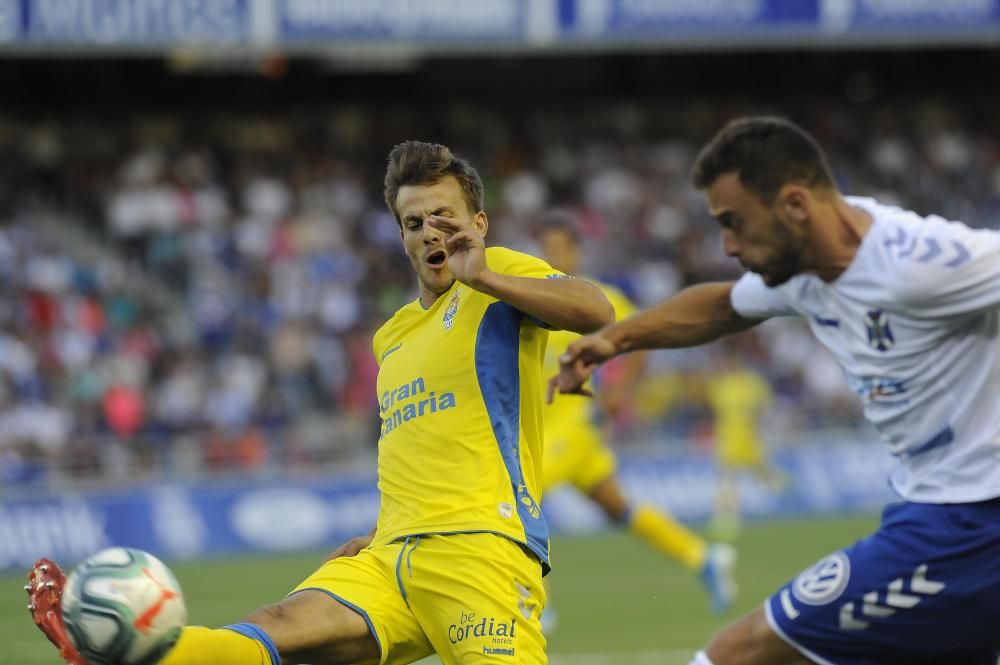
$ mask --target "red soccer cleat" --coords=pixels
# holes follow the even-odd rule
[[[59,650],[60,656],[70,665],[87,665],[70,640],[65,628],[60,602],[66,580],[65,574],[53,561],[44,558],[37,561],[28,576],[29,583],[24,587],[30,598],[28,608],[36,625]]]

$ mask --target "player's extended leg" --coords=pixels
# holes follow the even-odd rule
[[[617,480],[613,475],[596,484],[587,495],[599,505],[608,517],[617,523],[628,526],[631,532],[656,550],[678,561],[691,570],[698,571],[705,561],[708,545],[701,537],[660,510],[648,505],[640,505],[632,509],[624,495]]]
[[[690,665],[807,665],[811,662],[776,635],[768,624],[763,609],[757,609],[719,632],[711,642],[706,650],[696,656]]]
[[[380,648],[364,618],[357,612],[322,592],[306,590],[250,614],[245,623],[217,629],[194,626],[185,627],[178,642],[159,665],[280,665],[282,657],[297,662],[321,662],[325,664],[377,663],[380,656]],[[29,584],[25,587],[30,599],[29,608],[37,625],[60,651],[60,656],[71,665],[87,665],[67,637],[59,605],[66,577],[55,562],[42,558],[29,573]]]
[[[724,541],[732,541],[738,536],[742,526],[742,510],[736,470],[724,464],[720,471],[716,489],[714,510],[709,530],[714,537]]]
[[[713,610],[719,613],[727,611],[736,594],[732,571],[736,555],[729,546],[711,545],[695,533],[675,520],[664,511],[648,505],[641,505],[633,509],[625,497],[615,476],[611,475],[600,481],[588,491],[589,498],[599,505],[610,519],[620,524],[627,525],[630,531],[654,549],[678,561],[690,570],[699,574],[711,595]]]
[[[996,593],[1000,572],[1000,539],[995,526],[1000,522],[1000,500],[963,504],[894,503],[884,510],[881,526],[875,533],[825,557],[796,576],[769,597],[762,608],[721,632],[694,665],[781,665],[807,662],[867,665],[902,663],[909,665],[996,665],[996,650],[1000,643],[995,627],[1000,624],[1000,601]]]
[[[305,590],[288,597],[280,602],[260,609],[250,614],[245,622],[220,629],[185,627],[177,644],[159,665],[279,665],[282,659],[291,662],[315,662],[330,665],[361,663],[377,663],[380,655],[379,647],[362,615],[324,593],[313,590]]]

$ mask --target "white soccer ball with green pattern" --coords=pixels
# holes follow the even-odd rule
[[[63,617],[69,636],[83,658],[91,665],[152,665],[161,659],[176,641],[186,620],[186,609],[179,585],[170,570],[156,557],[141,550],[118,547],[104,550],[86,559],[68,576],[61,602]]]

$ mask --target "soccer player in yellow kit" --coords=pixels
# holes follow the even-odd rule
[[[737,536],[741,528],[741,501],[738,482],[740,474],[749,473],[775,491],[781,491],[787,483],[786,476],[772,464],[760,435],[759,420],[772,399],[771,387],[759,374],[739,362],[733,350],[724,348],[721,358],[705,381],[705,397],[712,410],[714,418],[715,453],[719,476],[716,491],[715,510],[709,530],[718,538],[729,541]]]
[[[218,629],[187,627],[160,665],[277,665],[303,662],[329,664],[372,663],[396,665],[417,661],[436,651],[444,663],[546,663],[545,641],[538,621],[545,602],[542,577],[548,568],[548,531],[539,507],[542,445],[541,413],[544,396],[541,369],[549,328],[590,331],[613,321],[613,309],[600,291],[585,281],[568,278],[537,258],[502,248],[484,248],[488,220],[483,208],[483,183],[473,167],[443,146],[409,140],[390,152],[384,190],[386,201],[399,224],[403,246],[418,278],[419,298],[401,308],[374,336],[373,346],[380,368],[377,384],[381,420],[378,467],[381,509],[373,532],[348,542],[282,601],[252,613],[245,622]],[[41,561],[30,593],[40,627],[68,655],[57,610],[61,572]]]
[[[710,596],[713,611],[724,613],[732,603],[736,588],[731,574],[736,555],[729,545],[710,544],[661,509],[648,504],[632,505],[625,495],[616,476],[617,460],[607,441],[606,430],[599,422],[604,414],[611,415],[626,402],[642,371],[643,354],[633,354],[621,359],[626,364],[612,385],[603,381],[592,399],[577,395],[560,395],[543,410],[545,441],[542,488],[543,495],[554,487],[568,483],[600,507],[613,523],[623,526],[655,550],[677,561],[699,576]],[[580,260],[579,240],[572,216],[554,211],[543,220],[537,236],[544,260],[566,274],[577,274]],[[569,330],[551,332],[545,356],[544,375],[549,376],[559,373],[559,358],[580,335]],[[617,320],[624,319],[633,313],[635,307],[619,289],[591,280],[605,295],[614,307]],[[552,611],[546,613],[546,624],[554,621]]]

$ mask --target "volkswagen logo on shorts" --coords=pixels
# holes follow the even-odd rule
[[[850,562],[847,556],[842,552],[836,552],[826,557],[811,567],[799,574],[792,586],[792,591],[796,599],[805,604],[816,606],[824,605],[838,598],[846,588],[850,575]]]

